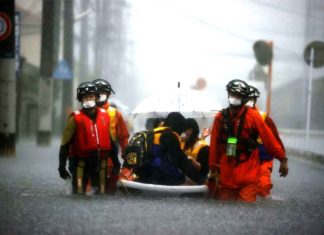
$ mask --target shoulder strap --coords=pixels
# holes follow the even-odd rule
[[[222,121],[225,125],[225,127],[224,131],[226,131],[228,135],[234,135],[234,130],[233,126],[230,121],[230,112],[229,108],[225,108],[227,109],[222,109],[222,111],[221,111],[223,118],[222,116]]]
[[[117,112],[117,109],[113,107],[109,106],[108,111],[108,112],[111,117],[115,117]]]
[[[241,134],[243,129],[245,118],[245,116],[248,110],[248,108],[244,107],[244,110],[241,116],[240,115],[240,120],[238,129],[237,136],[238,141],[242,141],[241,138]],[[239,156],[236,160],[236,165],[238,165],[240,163],[244,162],[248,160],[250,156],[250,154],[248,154],[248,155],[245,159],[241,160],[240,161]],[[248,145],[251,143],[245,143]],[[240,153],[237,154],[240,155]]]
[[[238,129],[237,134],[236,136],[238,140],[240,139],[244,124],[245,118],[245,116],[247,112],[248,108],[244,107],[244,110],[241,116],[240,117]]]

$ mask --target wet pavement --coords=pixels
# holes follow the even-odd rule
[[[0,235],[31,234],[196,234],[324,234],[324,166],[318,164],[302,160],[289,154],[289,163],[290,171],[287,178],[279,178],[278,173],[278,164],[276,163],[273,175],[274,187],[271,198],[259,199],[256,203],[248,204],[233,202],[221,202],[201,197],[171,197],[152,195],[141,195],[131,196],[120,193],[112,196],[79,196],[66,194],[67,188],[63,180],[59,178],[57,170],[58,160],[58,141],[53,141],[52,147],[48,148],[38,147],[31,141],[18,144],[15,157],[0,157]]]

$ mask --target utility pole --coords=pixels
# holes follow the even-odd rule
[[[311,122],[311,113],[312,93],[313,68],[320,68],[324,66],[324,42],[320,41],[313,41],[308,44],[304,50],[304,58],[305,62],[309,65],[309,70],[307,99],[307,103],[306,124],[306,140],[309,140],[310,136]]]
[[[81,20],[81,30],[80,49],[80,72],[79,70],[80,81],[78,82],[83,82],[87,80],[89,70],[88,72],[88,68],[89,64],[88,55],[88,47],[89,43],[88,34],[88,17],[86,14]],[[81,1],[81,7],[84,12],[89,6],[89,2],[87,1]]]
[[[105,22],[103,16],[103,7],[104,7],[100,0],[96,0],[95,9],[96,14],[95,15],[95,35],[94,40],[95,42],[93,46],[94,46],[94,52],[95,56],[94,61],[94,69],[95,67],[94,73],[96,78],[101,78],[102,71],[101,73],[101,71],[103,62],[103,52],[106,50],[103,50],[103,44],[105,36],[107,33],[108,29],[103,31],[104,27],[103,22]],[[104,2],[105,6],[108,2]]]
[[[15,26],[14,22],[15,16],[14,0],[10,1],[0,0],[0,48],[0,111],[0,155],[15,155],[16,122],[16,81],[15,58]]]
[[[68,0],[70,1],[64,1],[64,5],[63,16],[64,23],[63,46],[63,57],[67,62],[71,70],[72,72],[73,70],[73,31],[74,33],[73,27],[74,23],[73,21],[74,17],[73,12],[74,1],[72,0]],[[69,80],[63,80],[63,91],[62,110],[62,114],[63,124],[66,121],[68,116],[72,110],[73,85],[73,80],[71,79]]]
[[[271,105],[272,89],[272,60],[270,60],[268,66],[268,72],[267,89],[267,94],[266,107],[266,111],[269,115],[271,110]],[[268,44],[270,48],[271,52],[273,49],[273,42],[271,41],[269,41]]]
[[[267,91],[266,110],[267,113],[270,113],[271,109],[271,103],[272,83],[272,69],[273,49],[273,42],[271,41],[257,40],[253,45],[253,47],[254,55],[258,65],[260,66],[262,73],[257,74],[259,75],[263,75],[259,78],[252,78],[256,80],[260,79],[266,83],[265,86]],[[263,73],[263,70],[261,66],[268,66],[268,74]],[[254,77],[255,74],[252,74],[253,76]]]
[[[47,0],[43,1],[42,22],[42,29],[41,52],[40,77],[39,84],[39,106],[38,110],[39,114],[37,137],[37,145],[50,145],[51,141],[52,129],[52,99],[53,83],[52,74],[55,63],[55,46],[54,42],[55,32],[54,28],[55,24],[55,0]]]

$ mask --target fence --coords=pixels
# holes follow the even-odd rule
[[[306,137],[306,130],[294,129],[279,129],[280,135],[284,143],[285,147],[289,150],[293,150],[306,154],[322,155],[324,158],[324,131],[322,130],[312,130],[311,129],[308,140]]]

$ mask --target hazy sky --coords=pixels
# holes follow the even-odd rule
[[[307,76],[308,71],[303,59],[303,50],[307,43],[305,38],[306,30],[306,0],[289,0],[283,1],[277,0],[265,1],[243,0],[216,1],[212,0],[139,0],[131,2],[130,37],[134,39],[135,57],[135,62],[137,66],[138,76],[144,79],[147,89],[176,86],[175,81],[180,81],[185,87],[193,84],[196,78],[202,76],[207,80],[208,89],[223,88],[228,81],[234,78],[246,79],[250,71],[255,64],[252,46],[257,39],[272,40],[274,45],[273,78],[273,88],[284,83],[299,78]],[[315,74],[324,74],[323,69],[315,71]]]
[[[324,21],[320,19],[322,5],[319,0],[311,0],[312,4],[319,4],[317,15],[309,15],[307,8],[308,0],[226,0],[221,1],[213,0],[128,0],[126,37],[131,44],[130,59],[135,71],[131,75],[140,80],[143,97],[157,90],[166,89],[170,87],[176,87],[178,80],[183,87],[189,87],[194,84],[198,77],[204,77],[207,82],[206,90],[216,94],[220,97],[225,97],[225,84],[230,80],[235,78],[246,79],[256,63],[254,57],[252,47],[254,42],[259,39],[273,41],[274,49],[273,71],[272,82],[274,88],[293,80],[302,78],[307,79],[309,71],[303,60],[303,52],[306,45],[312,40],[323,40],[323,38],[307,38],[308,31],[324,31]],[[41,0],[27,1],[17,0],[17,4],[28,10],[41,10]],[[80,1],[76,0],[75,13],[76,17],[85,12],[89,18],[89,22],[93,24],[96,13],[93,9],[80,10]],[[34,50],[30,42],[25,35],[22,47],[23,52],[31,48],[28,52],[35,51],[39,54],[39,50]],[[324,76],[324,68],[314,70],[314,78]],[[80,21],[75,21],[75,30],[79,35]],[[78,60],[79,50],[78,44],[76,40],[75,52]],[[93,62],[92,44],[88,55]],[[119,95],[123,95],[124,87],[118,87]],[[256,83],[263,93],[263,83]],[[311,27],[309,27],[308,20],[312,19]],[[267,66],[263,69],[267,73]],[[30,39],[35,43],[35,38]],[[31,20],[30,14],[27,19]],[[117,0],[114,4],[118,4]]]

